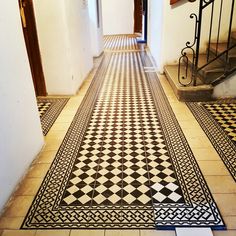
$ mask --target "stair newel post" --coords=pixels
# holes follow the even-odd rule
[[[229,27],[228,34],[227,45],[226,60],[226,66],[229,66],[229,51],[231,44],[230,46],[231,39],[232,25],[234,14],[234,8],[235,0],[232,0],[232,3],[230,17]],[[227,68],[226,69],[227,71]]]
[[[195,62],[194,66],[193,81],[193,86],[196,86],[197,75],[198,71],[198,67],[199,53],[200,49],[201,33],[202,19],[203,7],[202,9],[204,2],[204,0],[200,0],[199,7],[199,12],[197,24],[197,30],[196,39]]]

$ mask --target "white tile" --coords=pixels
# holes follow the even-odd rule
[[[210,228],[176,228],[176,236],[213,236],[213,234]]]

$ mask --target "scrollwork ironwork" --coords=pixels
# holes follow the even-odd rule
[[[194,13],[193,12],[190,16],[191,19],[195,19],[195,29],[194,38],[192,43],[189,41],[186,42],[186,46],[181,50],[181,57],[179,58],[178,75],[178,79],[179,83],[183,86],[187,86],[191,84],[192,84],[193,80],[195,75],[194,74],[195,68],[194,68],[196,57],[196,53],[194,47],[196,44],[198,36],[197,38],[198,21],[199,23],[197,15]],[[192,59],[191,62],[191,76],[188,80],[189,69],[190,65],[189,67],[190,59],[189,60],[190,55]],[[184,75],[182,75],[181,71],[184,71]],[[192,52],[189,54],[186,52],[188,51]],[[184,61],[184,64],[181,62]]]

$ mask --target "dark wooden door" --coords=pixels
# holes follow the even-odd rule
[[[143,10],[143,0],[134,0],[134,32],[137,33],[142,33],[142,26]]]
[[[32,0],[19,0],[20,11],[21,15],[23,31],[29,60],[32,76],[36,95],[39,96],[45,96],[46,94],[46,89],[45,82],[42,65],[39,46],[35,19],[33,4]]]

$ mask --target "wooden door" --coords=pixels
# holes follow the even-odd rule
[[[143,10],[143,4],[142,6],[143,0],[134,0],[134,33],[142,33],[142,26]]]
[[[39,46],[36,27],[33,4],[32,0],[19,0],[20,11],[21,15],[23,31],[29,60],[31,71],[32,76],[35,90],[36,96],[45,96],[46,94],[46,89],[45,82],[42,65]]]

